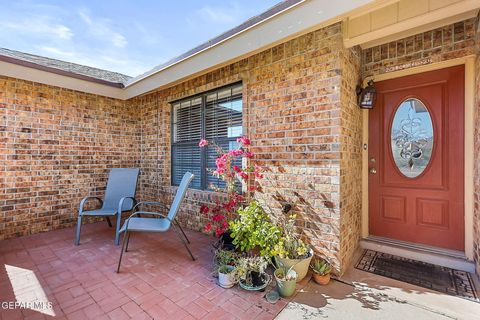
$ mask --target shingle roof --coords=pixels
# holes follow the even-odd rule
[[[111,86],[122,88],[158,72],[166,68],[220,43],[262,22],[279,13],[305,1],[306,0],[283,0],[266,11],[258,15],[206,42],[165,63],[159,65],[143,74],[133,77],[119,73],[87,66],[55,59],[40,56],[4,48],[0,48],[0,61],[3,61],[25,66],[80,79],[100,83]]]
[[[119,73],[64,61],[40,56],[4,48],[0,48],[0,61],[3,61],[18,64],[55,73],[90,81],[98,82],[108,85],[119,87],[124,87],[124,83],[131,79],[132,77]]]

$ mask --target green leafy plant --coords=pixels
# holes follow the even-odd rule
[[[252,273],[264,274],[268,264],[268,260],[266,258],[259,256],[245,256],[238,259],[236,270],[237,268],[237,275],[240,279],[244,280],[246,284],[251,286],[253,281],[252,280]]]
[[[281,258],[296,259],[303,259],[309,257],[310,253],[310,249],[308,245],[295,233],[295,223],[296,215],[290,215],[287,220],[281,223],[280,229],[282,233],[278,240],[271,251],[271,256],[277,256]]]
[[[221,249],[217,249],[214,254],[214,273],[216,273],[220,272],[220,268],[223,267],[231,266],[235,266],[239,257],[238,253],[232,251]]]
[[[318,274],[323,276],[328,274],[331,273],[332,269],[331,265],[325,260],[323,259],[315,259],[311,264],[310,266],[314,272]]]
[[[271,221],[269,217],[261,206],[255,201],[251,201],[247,207],[238,209],[238,219],[230,222],[231,235],[233,239],[233,244],[243,252],[247,252],[255,248],[260,249],[260,255],[267,258],[271,257],[275,246],[278,242],[282,233],[279,227]]]
[[[288,268],[284,267],[280,267],[275,270],[275,274],[278,279],[286,281],[295,280],[297,279],[297,273],[291,268],[293,267]]]

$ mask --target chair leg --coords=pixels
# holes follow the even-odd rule
[[[115,234],[115,238],[114,242],[118,247],[119,243],[119,236],[121,224],[121,212],[119,213],[117,213],[116,229]]]
[[[109,217],[107,215],[105,218],[110,228],[111,226],[112,228],[112,225]]]
[[[190,243],[190,242],[188,238],[182,228],[179,223],[175,220],[176,225],[178,226],[181,232],[187,241],[189,245]]]
[[[78,246],[80,242],[80,236],[82,221],[82,215],[79,214],[77,222],[76,234],[75,241],[75,245],[77,245]]]
[[[195,261],[196,260],[187,244],[180,234],[177,230],[174,224],[172,224],[173,228],[175,232],[182,242],[190,255],[193,261]]]
[[[130,239],[131,233],[128,233],[127,239],[126,242],[127,240],[126,245],[125,252],[128,252],[129,241]]]
[[[119,260],[117,268],[117,271],[115,272],[119,273],[121,262],[125,247],[126,243],[127,236],[128,232],[126,230],[124,236],[122,243],[122,246]]]

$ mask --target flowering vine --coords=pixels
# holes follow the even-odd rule
[[[225,188],[216,188],[212,186],[211,188],[217,191],[226,193],[226,202],[221,202],[217,201],[213,207],[202,205],[200,208],[200,213],[208,218],[208,221],[204,227],[205,232],[213,233],[219,238],[229,227],[228,218],[233,216],[236,211],[247,202],[247,198],[249,193],[257,189],[253,182],[262,178],[261,168],[253,163],[253,153],[249,151],[251,141],[244,136],[237,139],[239,147],[236,149],[225,151],[219,146],[204,139],[200,140],[199,145],[201,147],[213,146],[216,150],[218,156],[215,161],[216,168],[210,172],[215,176],[225,182]]]

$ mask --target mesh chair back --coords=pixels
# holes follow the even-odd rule
[[[107,184],[104,200],[103,208],[113,209],[117,209],[119,202],[122,197],[134,197],[136,192],[139,169],[137,168],[113,168],[110,172]],[[131,210],[134,205],[132,199],[126,199],[123,204],[122,211],[127,211]]]
[[[188,172],[186,173],[185,173],[177,190],[174,200],[171,206],[168,215],[168,217],[172,222],[178,212],[180,205],[186,194],[186,192],[190,184],[194,177],[194,174]]]

